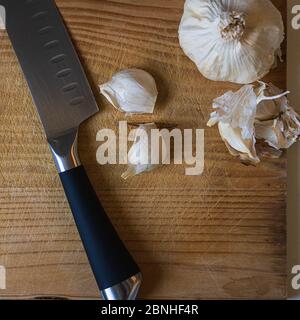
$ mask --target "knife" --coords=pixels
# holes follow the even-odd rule
[[[99,111],[94,97],[60,14],[53,0],[0,0],[0,6],[5,9],[7,31],[27,81],[45,131],[47,139],[81,238],[97,283],[103,298],[107,300],[134,300],[139,290],[142,279],[139,268],[118,235],[100,203],[84,169],[80,162],[77,151],[77,142],[78,130],[81,123]]]

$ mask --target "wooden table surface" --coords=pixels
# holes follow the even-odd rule
[[[257,168],[244,166],[230,156],[220,138],[216,128],[205,130],[205,171],[202,176],[188,177],[184,175],[184,166],[166,166],[156,171],[124,181],[120,177],[126,166],[99,166],[96,161],[96,134],[102,127],[116,129],[119,119],[134,122],[158,121],[177,124],[179,128],[205,128],[211,109],[212,99],[231,89],[239,89],[237,85],[209,81],[201,76],[194,65],[183,53],[178,44],[177,31],[184,4],[184,0],[57,0],[58,5],[70,31],[95,93],[101,112],[82,125],[79,139],[81,159],[87,169],[90,178],[110,217],[140,266],[144,276],[141,298],[176,298],[180,299],[225,298],[284,298],[286,294],[286,158],[263,161]],[[0,297],[15,297],[22,298],[48,296],[78,298],[97,298],[98,291],[79,238],[26,84],[6,32],[0,32],[0,264],[7,269],[7,290],[0,290]],[[126,117],[112,108],[98,92],[97,84],[106,82],[116,71],[131,67],[142,68],[151,72],[157,81],[160,94],[154,116]],[[265,78],[284,90],[286,64],[282,63]],[[286,0],[273,0],[274,4],[286,15]]]

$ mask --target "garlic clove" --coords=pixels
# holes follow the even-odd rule
[[[273,120],[272,120],[260,122],[256,122],[255,129],[256,127],[256,135],[257,139],[260,139],[267,142],[270,146],[278,150],[282,149],[286,146],[284,146],[283,130],[282,123],[277,119]]]
[[[284,96],[279,99],[274,99],[273,97],[277,96],[283,92],[271,84],[267,85],[268,84],[259,81],[259,87],[255,90],[258,98],[258,102],[256,114],[256,120],[262,121],[271,120],[278,117],[287,100]]]
[[[126,180],[127,179],[134,176],[157,169],[162,165],[156,163],[155,165],[151,164],[151,130],[158,129],[155,123],[147,123],[141,125],[136,129],[135,133],[134,142],[128,153],[128,162],[129,164],[127,170],[123,173],[121,177]]]
[[[255,125],[256,137],[266,142],[270,146],[278,150],[283,149],[287,149],[293,145],[298,139],[300,135],[300,117],[290,105],[285,95],[289,92],[284,92],[272,84],[266,84],[262,83],[258,93],[259,95],[258,99],[260,101],[257,107],[257,111]]]
[[[220,122],[218,125],[219,131],[222,138],[230,153],[234,156],[240,158],[241,162],[251,165],[257,165],[260,161],[256,154],[255,143],[256,141],[254,137],[251,139],[244,139],[242,136],[241,129],[237,128],[233,129],[228,123],[224,123]]]
[[[257,101],[256,103],[256,95],[254,91],[254,87],[251,85],[246,85],[236,92],[229,91],[222,96],[218,98],[213,101],[213,107],[216,111],[211,114],[211,117],[208,123],[210,127],[220,122],[224,123],[228,123],[233,129],[237,128],[241,129],[241,134],[244,139],[251,139],[254,135],[254,130],[253,126],[255,118]]]
[[[238,1],[232,0],[217,1],[205,0],[186,0],[184,11],[179,28],[179,41],[182,48],[185,53],[197,66],[200,72],[207,78],[211,80],[222,81],[229,81],[242,84],[248,84],[260,79],[268,73],[276,61],[280,46],[284,38],[284,27],[282,18],[280,13],[271,2],[270,0],[242,0]]]
[[[265,121],[258,121],[255,123],[256,137],[265,141],[272,147],[278,150],[283,149],[288,149],[299,139],[300,135],[300,118],[298,114],[297,115],[293,109],[289,109],[284,113],[283,113],[277,118],[273,120]]]
[[[259,158],[257,156],[255,148],[255,142],[254,125],[256,110],[257,100],[253,85],[246,85],[236,92],[229,91],[222,96],[213,101],[213,108],[216,110],[211,115],[208,125],[210,127],[218,123],[219,132],[229,151],[234,156],[238,156],[242,162],[255,165],[259,162]]]
[[[127,69],[129,70],[124,70],[115,74],[110,81],[100,86],[100,91],[111,104],[117,109],[125,113],[140,114],[153,114],[158,95],[157,87],[154,78],[146,71],[138,69]]]

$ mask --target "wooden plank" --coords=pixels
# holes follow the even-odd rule
[[[57,0],[58,5],[70,31],[92,84],[101,112],[83,125],[80,131],[80,155],[99,196],[122,237],[140,265],[144,275],[144,283],[140,298],[226,298],[284,298],[286,278],[286,158],[265,161],[256,168],[243,166],[229,155],[215,128],[205,130],[205,173],[197,178],[184,176],[184,166],[166,166],[153,172],[124,182],[120,177],[126,166],[99,166],[96,161],[96,132],[103,127],[117,129],[118,120],[168,122],[177,124],[179,128],[206,128],[213,98],[239,86],[228,83],[212,82],[202,77],[193,64],[183,53],[178,44],[177,32],[184,0],[127,0],[99,1]],[[0,39],[0,264],[7,268],[7,290],[0,290],[0,297],[13,297],[54,296],[87,298],[99,295],[72,218],[26,84],[6,33],[1,31]],[[116,71],[131,67],[142,68],[151,72],[157,81],[160,94],[155,114],[151,116],[126,117],[112,108],[98,92],[97,84],[106,82]],[[267,80],[282,88],[286,86],[285,72],[286,66],[283,62],[267,76]],[[285,16],[286,0],[275,0],[275,4]]]

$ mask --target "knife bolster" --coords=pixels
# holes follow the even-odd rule
[[[63,135],[58,137],[48,139],[48,141],[54,160],[56,166],[59,173],[62,173],[78,167],[82,164],[81,163],[78,154],[78,128],[76,128],[71,130]]]

